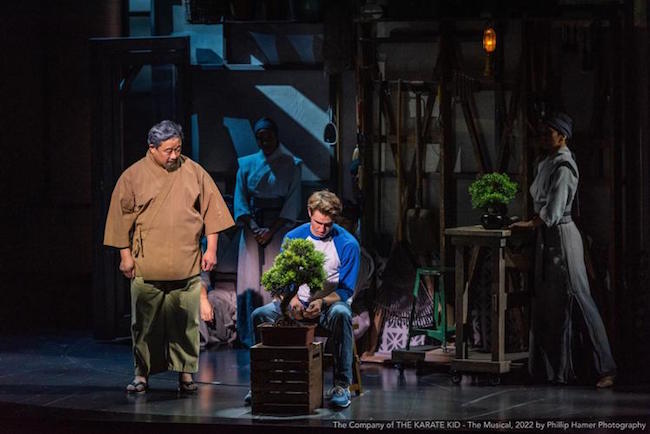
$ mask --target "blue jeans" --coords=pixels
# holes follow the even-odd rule
[[[334,372],[334,384],[346,387],[351,383],[352,377],[352,361],[353,357],[352,350],[353,331],[352,322],[352,313],[349,305],[345,302],[340,301],[328,307],[320,316],[319,321],[319,325],[330,332],[333,346]],[[266,322],[274,322],[281,316],[280,303],[276,300],[254,310],[252,314],[252,321],[256,331],[255,336],[256,342],[258,339],[257,326]]]

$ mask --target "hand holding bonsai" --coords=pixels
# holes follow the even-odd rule
[[[319,317],[323,308],[323,299],[319,298],[311,301],[304,313],[304,317],[308,319],[313,319]]]
[[[288,311],[290,317],[295,320],[301,320],[304,318],[303,314],[305,310],[303,305],[296,294],[291,299],[289,303],[290,310]]]
[[[283,315],[276,323],[293,324],[297,320],[317,318],[322,308],[322,298],[313,299],[306,310],[297,295],[300,286],[307,285],[313,295],[321,289],[326,279],[324,268],[325,257],[323,253],[315,250],[312,242],[306,239],[288,239],[283,244],[282,251],[276,258],[274,264],[262,277],[262,284],[265,289],[282,300],[280,307]]]

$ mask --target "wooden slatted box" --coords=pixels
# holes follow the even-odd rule
[[[312,414],[316,408],[322,407],[323,398],[322,349],[322,343],[312,343],[307,346],[298,347],[294,346],[265,346],[259,343],[251,348],[251,374],[252,414]]]

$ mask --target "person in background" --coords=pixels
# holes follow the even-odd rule
[[[532,300],[532,313],[529,348],[529,371],[533,378],[546,380],[555,383],[566,384],[575,377],[574,366],[575,357],[572,353],[574,323],[581,315],[592,347],[594,365],[598,376],[596,387],[604,388],[613,386],[616,368],[603,322],[591,294],[585,266],[582,237],[572,218],[572,206],[578,190],[579,174],[577,165],[567,144],[572,135],[573,123],[571,118],[563,113],[557,113],[545,119],[546,133],[544,144],[548,155],[537,165],[537,172],[530,189],[536,215],[531,220],[514,223],[511,228],[534,228],[537,232],[534,294]]]
[[[239,250],[237,270],[237,332],[239,341],[246,346],[252,346],[254,332],[250,318],[253,309],[271,301],[270,295],[260,287],[261,274],[271,267],[274,259],[279,252],[283,238],[297,220],[301,206],[301,161],[292,155],[278,140],[278,127],[272,119],[262,117],[254,124],[254,131],[259,149],[257,153],[238,159],[239,167],[237,172],[234,200],[234,217],[243,227]]]

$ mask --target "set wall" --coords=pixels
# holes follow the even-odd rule
[[[2,253],[0,271],[5,297],[0,310],[0,325],[4,329],[22,329],[44,326],[88,326],[90,310],[91,236],[90,162],[91,152],[89,55],[87,39],[92,36],[118,36],[120,32],[120,0],[101,2],[68,1],[64,2],[12,2],[4,5],[0,28],[3,58],[1,62],[3,112],[0,142],[7,153],[0,173],[6,202],[3,208],[3,223],[0,238]]]

